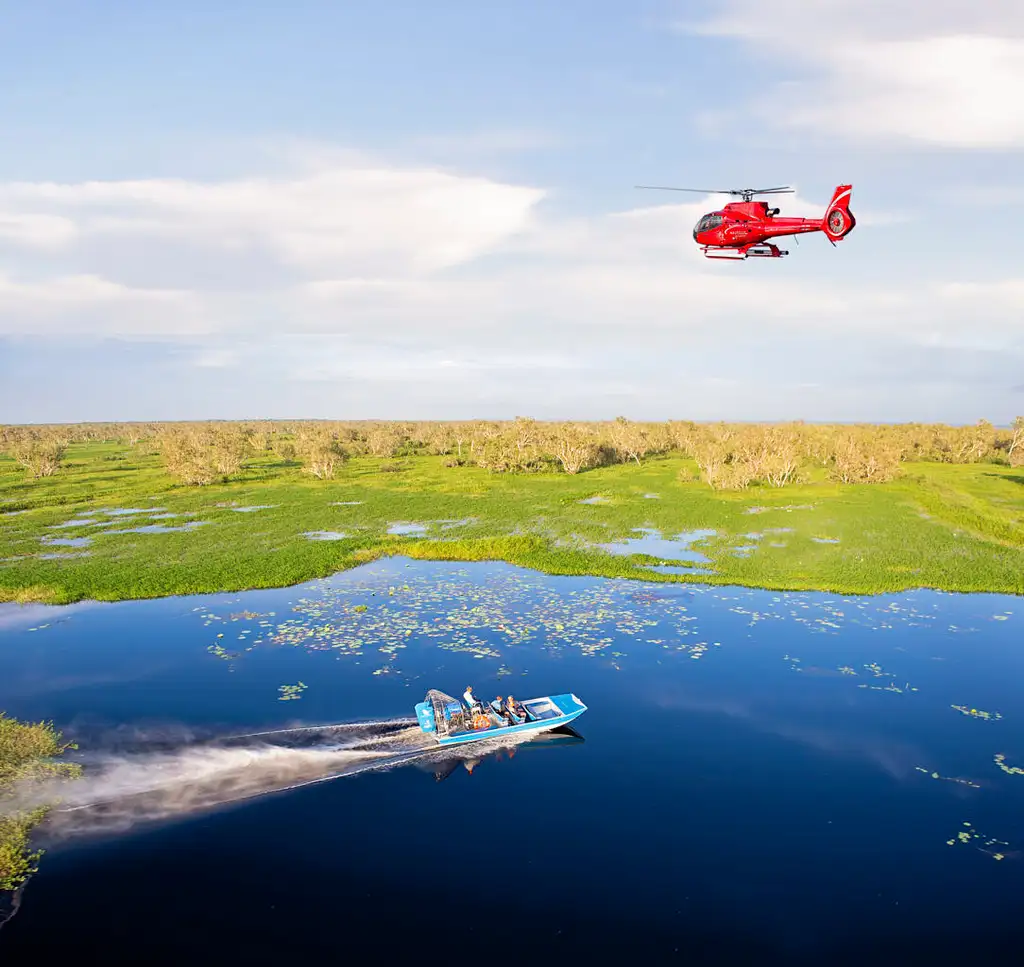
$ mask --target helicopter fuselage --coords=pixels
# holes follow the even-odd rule
[[[712,248],[738,248],[763,242],[782,236],[819,231],[823,231],[823,219],[776,217],[777,209],[769,209],[765,202],[740,202],[728,204],[721,210],[707,214],[701,218],[693,232],[694,240],[701,246]]]

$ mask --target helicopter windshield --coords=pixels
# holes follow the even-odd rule
[[[694,235],[701,233],[717,228],[723,223],[723,217],[719,214],[714,213],[704,214],[694,229]]]

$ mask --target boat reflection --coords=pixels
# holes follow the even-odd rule
[[[418,769],[431,772],[437,782],[445,780],[461,767],[471,774],[478,765],[485,761],[499,761],[510,760],[519,754],[530,751],[581,744],[585,741],[583,736],[570,725],[566,725],[559,728],[541,733],[528,741],[511,746],[503,747],[481,754],[477,749],[474,755],[452,753],[441,763],[415,764]]]

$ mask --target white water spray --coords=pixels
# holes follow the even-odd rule
[[[84,775],[78,780],[38,784],[18,790],[2,805],[5,813],[55,803],[41,832],[49,839],[122,832],[140,824],[181,817],[257,797],[375,769],[387,769],[421,760],[440,760],[464,757],[453,750],[439,749],[432,737],[422,732],[411,719],[277,730],[183,744],[181,735],[174,737],[175,746],[154,749],[152,736],[146,737],[151,748],[94,752],[78,756]]]
[[[221,808],[254,798],[374,770],[385,770],[411,764],[445,775],[460,760],[470,771],[482,759],[537,737],[530,733],[477,740],[471,747],[439,747],[432,736],[422,732],[414,719],[407,718],[317,726],[306,726],[223,737],[196,736],[180,727],[164,728],[155,733],[120,730],[90,745],[96,750],[75,755],[84,768],[82,778],[22,785],[0,803],[0,816],[47,805],[52,807],[40,832],[44,840],[59,841],[74,837],[117,834],[142,824],[164,821]]]

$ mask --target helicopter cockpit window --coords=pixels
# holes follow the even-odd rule
[[[707,231],[712,230],[722,225],[723,219],[721,215],[713,214],[706,214],[699,222],[696,229],[697,234]]]

